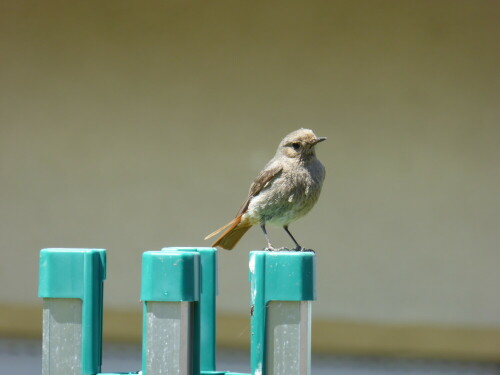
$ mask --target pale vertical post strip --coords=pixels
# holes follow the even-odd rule
[[[149,301],[147,305],[146,370],[147,375],[192,375],[192,334],[191,325],[193,313],[193,302],[159,302]]]
[[[43,298],[43,331],[42,354],[42,375],[82,375],[82,300],[74,298]]]
[[[266,375],[310,375],[310,352],[309,348],[310,338],[310,301],[270,301],[267,306],[266,361]]]
[[[301,365],[302,373],[307,375],[311,375],[311,336],[312,314],[311,315],[312,307],[312,301],[301,301],[301,322],[300,326],[301,332],[301,356],[302,360]]]

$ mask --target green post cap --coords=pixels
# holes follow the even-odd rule
[[[106,251],[102,249],[76,249],[50,248],[41,250],[40,254],[39,277],[39,287],[38,294],[40,298],[77,298],[82,300],[82,374],[97,374],[100,370],[102,359],[102,318],[103,282],[106,277]]]
[[[308,301],[316,299],[315,282],[315,254],[310,252],[280,252],[254,251],[250,253],[249,272],[249,280],[251,284],[251,300],[253,313],[251,319],[251,362],[252,374],[266,375],[265,361],[266,343],[267,307],[268,301]]]
[[[266,302],[279,300],[282,301],[303,301],[316,299],[315,280],[315,255],[311,252],[282,252],[254,251],[250,253],[249,272],[249,280],[251,283],[257,279],[263,282],[264,291],[264,298]]]
[[[141,301],[162,301],[166,302],[181,301],[199,301],[199,255],[195,252],[165,251],[148,251],[143,253],[142,260],[142,268]]]

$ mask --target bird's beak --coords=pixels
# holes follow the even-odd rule
[[[318,137],[314,140],[313,145],[317,145],[316,144],[321,142],[327,139],[326,137]]]

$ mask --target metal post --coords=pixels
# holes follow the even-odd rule
[[[82,302],[80,299],[60,298],[43,298],[43,328],[42,351],[42,375],[80,375],[82,372]]]
[[[199,272],[200,256],[195,252],[167,251],[148,251],[143,254],[142,269],[141,299],[144,303],[143,324],[143,363],[142,370],[144,375],[188,375],[199,374],[199,357],[193,354],[199,352],[199,340],[196,340],[196,332],[199,326],[196,321],[196,311],[199,299]]]
[[[251,366],[253,375],[310,375],[310,351],[311,301],[315,299],[315,257],[314,253],[288,252],[270,252],[256,251],[250,253],[250,273],[252,310],[251,327]]]
[[[105,278],[106,258],[106,252],[102,249],[43,249],[40,253],[39,297],[43,298],[43,326],[42,375],[70,375],[93,374],[100,372],[102,360],[102,312],[103,282]]]
[[[267,314],[266,340],[267,374],[280,375],[290,375],[295,374],[310,375],[310,351],[311,301],[272,301],[268,303]]]

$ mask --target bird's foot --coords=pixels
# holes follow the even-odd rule
[[[276,248],[272,246],[268,246],[263,250],[265,251],[284,252],[310,252],[314,253],[316,252],[312,249],[308,249],[301,247],[300,246],[292,249],[285,247]]]
[[[314,254],[315,254],[315,250],[311,249],[302,248],[301,247],[299,251],[304,252],[310,252]]]
[[[264,249],[265,251],[269,251],[281,252],[286,251],[292,251],[292,250],[285,247],[275,248],[271,246],[269,246]]]
[[[284,247],[280,247],[280,248],[276,250],[278,251],[287,251],[285,252],[293,251],[291,249]]]
[[[297,246],[297,247],[291,250],[291,251],[302,252],[310,252],[314,253],[316,252],[312,249],[307,249],[300,246]]]

